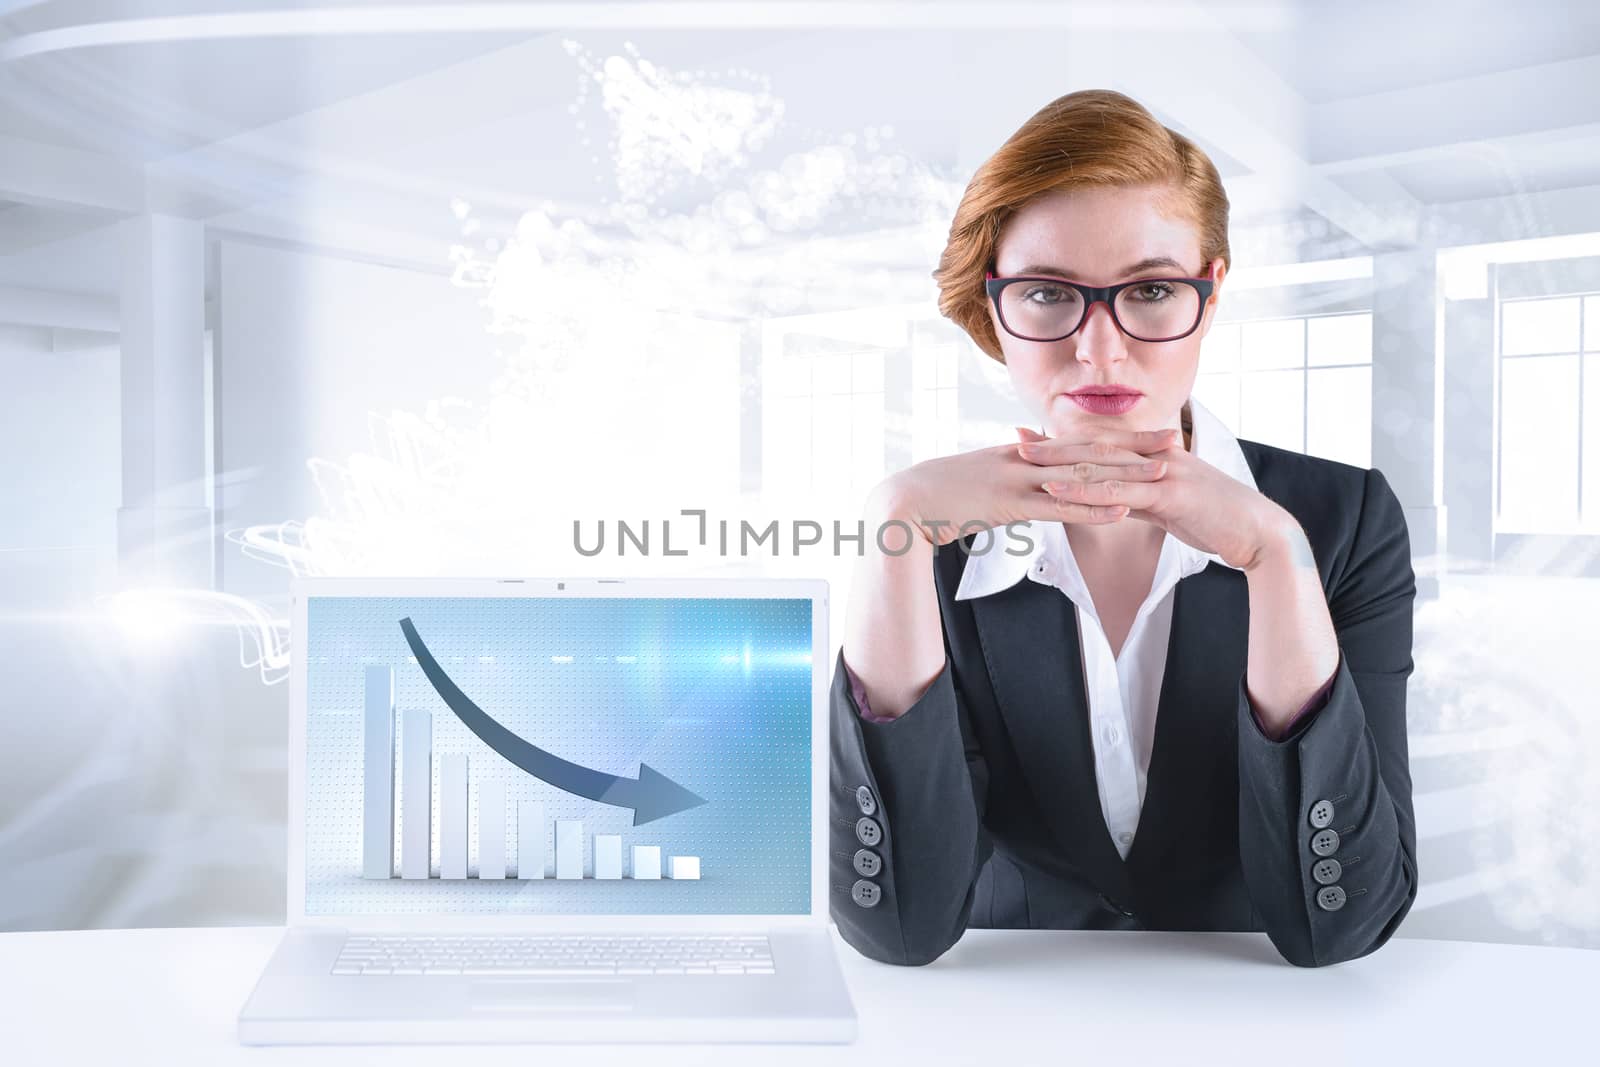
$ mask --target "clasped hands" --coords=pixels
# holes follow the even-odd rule
[[[1163,465],[1153,471],[1135,471],[1129,467],[1066,459],[1066,443],[1019,426],[1018,455],[1037,466],[1048,467],[1071,463],[1080,477],[1043,482],[1042,488],[1059,500],[1080,504],[1127,507],[1126,517],[1152,523],[1197,550],[1215,554],[1229,565],[1248,571],[1269,551],[1298,533],[1298,524],[1281,505],[1184,449],[1181,430],[1169,430],[1165,447],[1138,450],[1150,460]]]

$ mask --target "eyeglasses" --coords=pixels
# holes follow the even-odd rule
[[[1106,301],[1117,326],[1128,336],[1138,341],[1159,342],[1178,340],[1189,335],[1199,326],[1205,303],[1216,286],[1211,278],[1143,278],[1099,288],[1047,276],[998,276],[986,270],[984,286],[1006,331],[1021,340],[1047,342],[1064,339],[1077,331],[1086,319],[1089,308],[1097,301]]]

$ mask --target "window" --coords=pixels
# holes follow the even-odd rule
[[[855,501],[885,476],[884,350],[874,347],[840,351],[806,351],[789,336],[766,359],[763,430],[763,485],[791,491],[810,490]]]
[[[1600,531],[1600,451],[1596,423],[1600,414],[1600,293],[1499,300],[1496,481],[1495,532],[1570,533]]]
[[[1357,312],[1311,316],[1255,319],[1215,323],[1203,341],[1194,394],[1239,437],[1363,467],[1371,466],[1371,312]]]
[[[958,452],[957,364],[962,349],[956,342],[921,345],[914,350],[912,360],[912,463],[938,456]],[[975,352],[982,358],[981,352],[969,345],[969,355]]]

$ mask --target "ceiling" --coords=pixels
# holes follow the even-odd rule
[[[720,108],[749,136],[735,168],[695,146],[693,173],[653,186],[651,211],[691,213],[757,175],[782,174],[807,152],[851,138],[851,165],[863,174],[876,155],[891,153],[958,192],[973,167],[1044,101],[1087,84],[1120,87],[1209,151],[1227,181],[1237,230],[1270,220],[1335,256],[1416,239],[1416,221],[1510,198],[1600,189],[1600,4],[1558,0],[1510,5],[1503,2],[1046,3],[877,5],[878,23],[858,25],[862,5],[805,4],[803,25],[755,21],[794,7],[727,0],[727,25],[670,28],[678,6],[664,1],[651,28],[616,23],[616,5],[594,3],[588,26],[540,26],[534,5],[502,4],[506,16],[470,27],[433,4],[223,0],[0,0],[0,285],[114,294],[118,278],[113,222],[150,209],[199,219],[210,228],[401,262],[441,264],[462,220],[448,205],[467,201],[488,232],[509,231],[526,208],[544,203],[603,228],[626,189],[630,129],[601,103],[594,72],[623,56],[635,104],[667,114],[691,96],[700,121]],[[880,181],[873,195],[795,232],[846,242],[926,218],[928,206]],[[926,274],[925,250],[891,239],[862,254]]]

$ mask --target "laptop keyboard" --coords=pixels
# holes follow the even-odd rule
[[[767,935],[523,935],[427,936],[397,935],[357,935],[348,937],[331,972],[336,975],[374,974],[391,975],[686,975],[774,974],[774,967]]]

